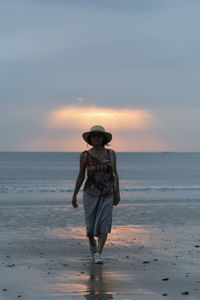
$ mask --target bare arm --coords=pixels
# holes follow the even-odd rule
[[[113,170],[116,176],[116,193],[114,203],[114,205],[117,205],[120,201],[120,195],[119,182],[119,178],[117,170],[116,154],[114,150],[113,152],[113,156],[114,170]]]
[[[80,156],[80,165],[78,177],[77,177],[75,186],[73,195],[72,200],[72,205],[75,209],[76,208],[78,207],[77,200],[77,195],[82,184],[84,180],[85,176],[85,172],[86,164],[85,166],[86,156],[87,154],[86,153],[82,153]]]

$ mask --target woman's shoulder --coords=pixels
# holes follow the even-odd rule
[[[87,157],[87,151],[83,151],[80,155],[80,163],[84,165],[86,161]]]
[[[108,150],[110,155],[111,159],[115,161],[116,159],[116,152],[112,149],[110,149]]]
[[[91,151],[92,148],[89,148],[89,149],[82,152],[81,155],[81,156],[85,157],[89,154],[92,154]]]
[[[109,152],[113,154],[117,153],[112,149],[108,149]]]
[[[83,158],[87,156],[88,151],[84,150],[86,151],[81,152],[80,157],[81,158]]]

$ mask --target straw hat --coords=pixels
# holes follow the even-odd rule
[[[91,127],[90,131],[86,132],[82,134],[83,139],[89,144],[91,145],[90,140],[89,142],[89,137],[91,133],[95,132],[102,133],[105,137],[107,141],[108,144],[112,139],[112,134],[108,132],[106,132],[104,128],[102,126],[98,125],[93,125],[95,126]]]

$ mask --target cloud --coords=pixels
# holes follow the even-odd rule
[[[75,136],[70,136],[66,133],[67,134],[62,136],[64,137],[58,137],[55,135],[53,133],[51,137],[41,136],[41,135],[37,137],[29,139],[26,140],[23,145],[23,149],[21,150],[28,151],[56,151],[54,152],[66,151],[70,152],[77,151],[82,151],[85,147],[85,143],[81,137],[80,138],[80,134]]]
[[[89,107],[69,106],[65,106],[52,111],[47,114],[46,119],[46,123],[47,127],[51,128],[68,129],[74,129],[79,128],[89,130],[90,127],[96,124],[100,124],[108,130],[144,130],[152,127],[155,122],[155,119],[152,113],[148,110],[143,109],[139,109],[117,108],[117,109],[105,107],[87,106]]]
[[[83,151],[88,148],[82,137],[82,133],[89,130],[92,125],[96,124],[100,124],[104,126],[106,130],[111,132],[113,136],[110,147],[118,151],[199,151],[200,147],[199,139],[197,138],[200,125],[199,115],[200,111],[198,108],[185,109],[181,108],[172,109],[165,107],[165,110],[155,109],[153,111],[138,109],[126,109],[128,108],[116,109],[103,107],[85,106],[80,105],[79,107],[74,106],[62,107],[52,110],[47,113],[44,110],[39,113],[37,109],[29,108],[31,110],[11,112],[9,115],[8,111],[1,112],[1,134],[2,140],[1,147],[1,151],[5,151],[9,150],[16,151]],[[4,114],[9,119],[5,122]],[[88,115],[91,114],[91,119]]]
[[[113,140],[111,143],[111,148],[116,149],[116,151],[123,152],[132,152],[130,151],[139,152],[147,152],[164,151],[168,149],[168,143],[165,139],[160,136],[157,135],[153,132],[141,132],[143,133],[133,132],[129,131],[124,133],[116,132],[113,136]]]
[[[77,100],[81,102],[84,101],[84,98],[80,97],[77,97]]]
[[[88,148],[85,142],[82,138],[82,133],[85,131],[80,129],[78,130],[71,130],[70,133],[66,131],[60,137],[59,132],[52,132],[50,137],[42,134],[41,134],[34,138],[27,139],[23,145],[23,149],[21,150],[28,151],[76,151],[81,152]],[[146,132],[140,133],[128,131],[128,132],[111,131],[113,136],[112,140],[109,144],[111,149],[114,149],[118,152],[128,152],[133,151],[137,152],[144,151],[163,151],[169,149],[167,141],[161,137],[156,135],[152,132]]]
[[[104,126],[106,130],[111,132],[113,136],[110,147],[118,151],[161,151],[167,148],[164,140],[154,134],[155,127],[158,121],[155,115],[149,110],[141,109],[119,108],[88,106],[64,106],[47,112],[44,117],[44,126],[43,131],[36,136],[26,140],[23,146],[24,150],[41,151],[83,151],[88,148],[82,137],[82,133],[89,130],[93,125],[98,124]],[[44,135],[44,128],[46,132]]]

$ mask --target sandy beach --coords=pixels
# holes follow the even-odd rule
[[[200,273],[199,269],[200,243],[200,232],[199,225],[200,205],[198,201],[166,201],[153,201],[125,203],[121,202],[119,206],[114,208],[113,217],[113,228],[103,252],[105,263],[101,265],[95,265],[90,257],[85,232],[83,209],[81,201],[78,210],[73,209],[70,204],[36,203],[27,202],[9,203],[1,203],[0,209],[1,213],[0,224],[1,235],[0,254],[0,299],[61,299],[104,299],[153,300],[166,298],[172,300],[186,299],[195,300],[200,299]]]

